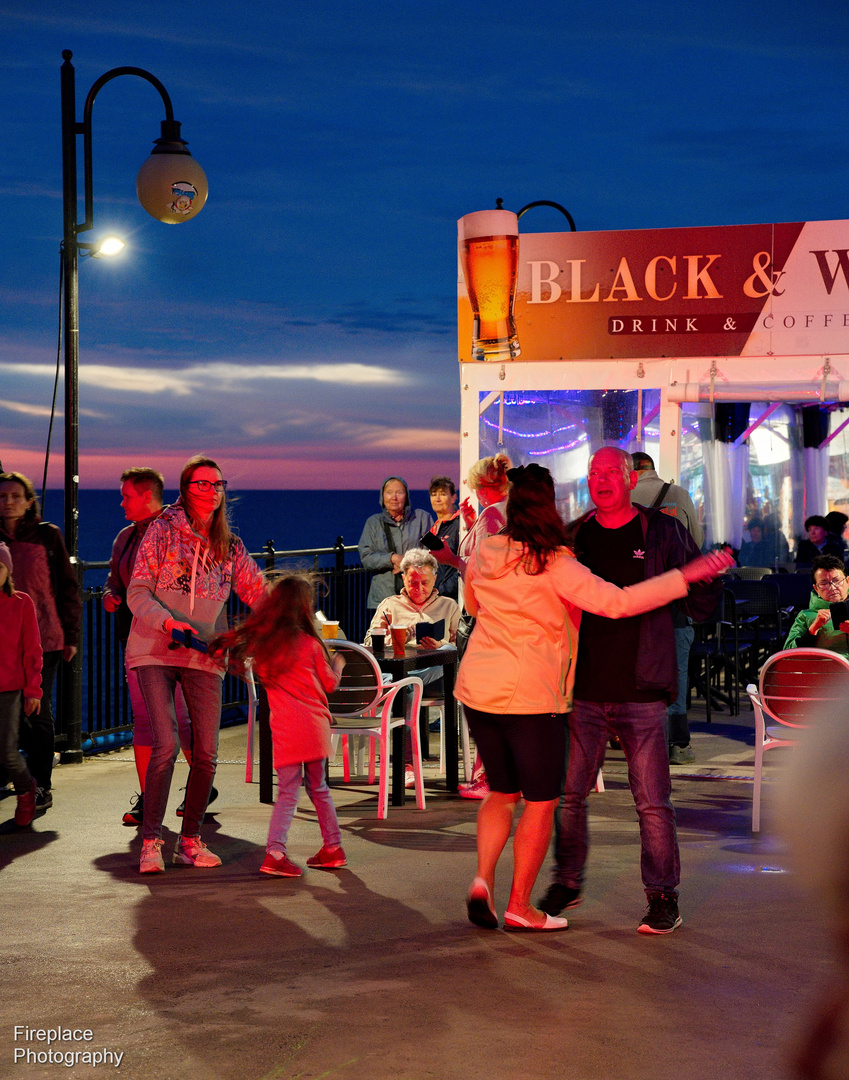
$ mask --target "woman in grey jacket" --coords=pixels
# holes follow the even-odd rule
[[[400,562],[405,552],[420,546],[421,539],[431,528],[434,520],[425,511],[413,509],[410,504],[408,484],[402,478],[393,476],[386,479],[381,487],[380,500],[381,512],[367,518],[359,543],[359,553],[363,567],[376,572],[371,580],[366,607],[372,611],[377,608],[382,600],[400,590]]]
[[[173,857],[174,863],[206,867],[219,866],[221,861],[199,838],[216,768],[224,666],[220,659],[174,640],[171,632],[191,633],[199,644],[212,639],[232,589],[251,608],[266,592],[261,570],[248,554],[241,540],[231,534],[227,520],[225,482],[215,461],[198,455],[185,464],[180,477],[180,500],[149,526],[137,556],[126,599],[134,616],[126,651],[128,666],[136,671],[152,727],[153,744],[146,780],[140,873],[164,871],[161,831],[179,744],[174,706],[175,685],[180,681],[188,707],[192,732],[192,763],[187,784],[182,833]]]

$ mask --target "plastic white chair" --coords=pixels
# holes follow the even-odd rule
[[[369,782],[374,784],[377,756],[380,760],[378,796],[378,819],[387,817],[391,750],[391,732],[401,725],[409,729],[412,746],[414,785],[417,808],[426,809],[423,779],[419,719],[423,687],[421,678],[412,676],[384,685],[380,669],[371,653],[360,645],[338,639],[325,642],[331,651],[344,656],[346,662],[339,688],[328,696],[333,723],[334,746],[338,737],[366,736],[370,741],[370,759]],[[393,706],[401,693],[404,710],[403,715],[393,716]]]
[[[763,761],[764,751],[778,747],[794,745],[798,740],[792,732],[809,726],[811,710],[825,703],[832,703],[834,708],[843,711],[849,692],[849,660],[833,651],[811,648],[798,648],[778,652],[768,659],[761,670],[758,686],[751,684],[746,688],[754,710],[755,724],[755,761],[752,818],[752,832],[759,832]],[[773,726],[766,726],[773,720]]]
[[[439,740],[439,771],[441,775],[445,775],[445,703],[443,698],[423,698],[422,707],[426,710],[431,709],[438,710],[440,719]],[[460,706],[460,728],[464,776],[464,781],[469,782],[472,776],[472,764],[468,726],[463,709]]]

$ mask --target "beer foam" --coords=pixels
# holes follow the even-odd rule
[[[483,236],[518,236],[518,219],[515,213],[500,209],[474,212],[466,215],[458,220],[458,237],[461,241]]]

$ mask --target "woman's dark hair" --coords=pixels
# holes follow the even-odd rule
[[[556,507],[554,483],[548,470],[535,464],[508,470],[507,477],[512,484],[508,496],[506,510],[507,522],[503,532],[513,540],[523,545],[522,565],[528,575],[538,575],[544,572],[548,564],[560,548],[567,545],[566,527]]]
[[[40,508],[34,485],[30,479],[18,472],[2,472],[0,476],[0,483],[13,482],[19,484],[24,490],[25,500],[32,501],[22,519],[26,523],[40,520]]]
[[[456,494],[456,489],[453,481],[447,476],[440,475],[435,476],[431,479],[428,491],[432,495],[435,491],[446,490],[452,495]]]
[[[816,586],[816,573],[819,571],[841,571],[845,577],[846,569],[841,558],[831,555],[822,555],[814,557],[812,564],[812,580]]]
[[[15,595],[14,583],[11,571],[9,571],[1,588],[4,593],[10,597]]]
[[[213,640],[213,650],[230,649],[230,665],[240,671],[248,659],[253,659],[257,668],[273,665],[275,675],[282,673],[292,663],[296,638],[302,633],[321,641],[314,627],[315,597],[315,580],[311,574],[291,572],[275,578],[268,592],[239,626]]]
[[[222,491],[222,497],[218,508],[214,511],[209,530],[209,541],[216,561],[223,562],[228,556],[233,537],[229,526],[226,491]],[[183,508],[192,525],[197,529],[200,523],[193,518],[190,507],[191,494],[189,484],[195,471],[201,467],[208,467],[222,472],[216,461],[200,454],[190,458],[183,467],[180,477],[179,488]]]

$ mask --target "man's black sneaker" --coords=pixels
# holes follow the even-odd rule
[[[553,916],[559,915],[563,910],[579,906],[583,901],[579,889],[571,888],[558,883],[553,883],[543,898],[537,902],[537,908],[547,914]]]
[[[127,826],[139,826],[143,824],[143,805],[144,797],[143,793],[139,793],[131,799],[131,807],[123,816],[123,824]]]
[[[219,792],[214,786],[211,789],[209,800],[207,805],[209,805],[217,799]],[[183,800],[176,810],[176,814],[179,818],[184,816],[185,802],[185,796]]]
[[[670,933],[683,923],[679,912],[677,898],[663,893],[648,894],[649,905],[641,923],[637,929],[639,933],[648,934],[663,934]]]
[[[36,790],[36,813],[42,813],[51,808],[53,804],[53,799],[51,790],[38,787]]]

